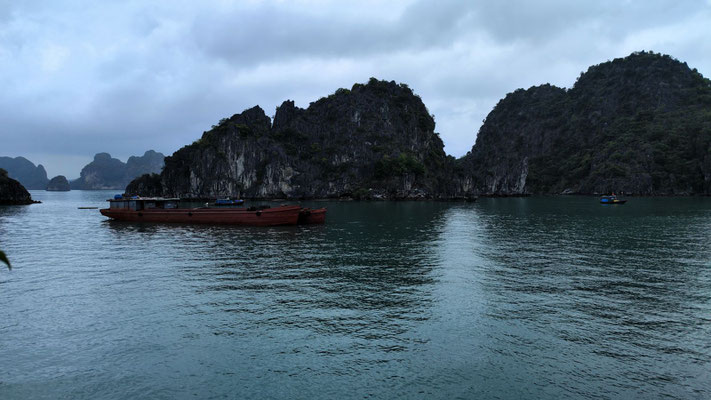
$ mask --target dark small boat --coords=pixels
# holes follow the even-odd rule
[[[627,200],[623,200],[619,199],[613,194],[614,195],[606,196],[602,196],[600,200],[601,205],[602,204],[622,204],[626,203]]]
[[[231,199],[227,198],[225,199],[216,199],[214,203],[213,202],[213,206],[220,207],[240,206],[244,204],[244,200],[238,199]]]

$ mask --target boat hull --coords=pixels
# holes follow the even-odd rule
[[[294,225],[298,222],[301,206],[283,206],[259,210],[198,208],[192,209],[152,209],[137,211],[122,209],[100,209],[101,214],[114,220],[134,222],[185,223],[231,225],[262,226]]]
[[[304,208],[299,212],[298,224],[321,224],[325,223],[326,213],[326,208],[312,209]]]

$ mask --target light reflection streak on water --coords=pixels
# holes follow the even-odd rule
[[[598,206],[589,198],[482,199],[476,203],[329,203],[328,223],[323,226],[256,229],[183,225],[139,225],[109,222],[92,210],[77,210],[76,206],[99,205],[113,193],[92,192],[34,193],[46,202],[38,206],[0,209],[0,241],[17,268],[0,273],[0,308],[4,316],[0,329],[0,361],[12,367],[0,377],[0,398],[36,398],[217,397],[238,393],[251,398],[318,397],[443,398],[536,398],[705,397],[710,393],[711,275],[711,202],[707,199],[635,199],[623,207]]]

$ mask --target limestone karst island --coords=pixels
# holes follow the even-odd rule
[[[445,154],[434,120],[420,98],[405,84],[374,79],[347,89],[340,89],[303,109],[286,100],[277,109],[272,121],[258,105],[221,121],[200,138],[166,158],[161,174],[143,176],[130,183],[125,191],[132,194],[203,198],[230,196],[255,199],[262,198],[453,199],[484,195],[501,196],[537,194],[601,194],[616,191],[637,195],[711,195],[711,83],[698,72],[670,56],[640,51],[627,57],[594,65],[581,74],[572,88],[566,89],[545,84],[507,94],[488,115],[470,152],[459,160]]]

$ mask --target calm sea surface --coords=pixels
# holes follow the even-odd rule
[[[312,398],[452,399],[491,398],[648,398],[711,399],[711,198],[633,198],[624,206],[602,206],[592,197],[481,199],[475,203],[399,202],[329,202],[326,225],[273,228],[249,228],[109,222],[95,210],[78,210],[79,206],[104,206],[114,191],[74,191],[65,193],[33,191],[32,196],[44,204],[0,208],[0,245],[15,266],[12,271],[0,267],[0,399],[253,398],[257,399]]]

